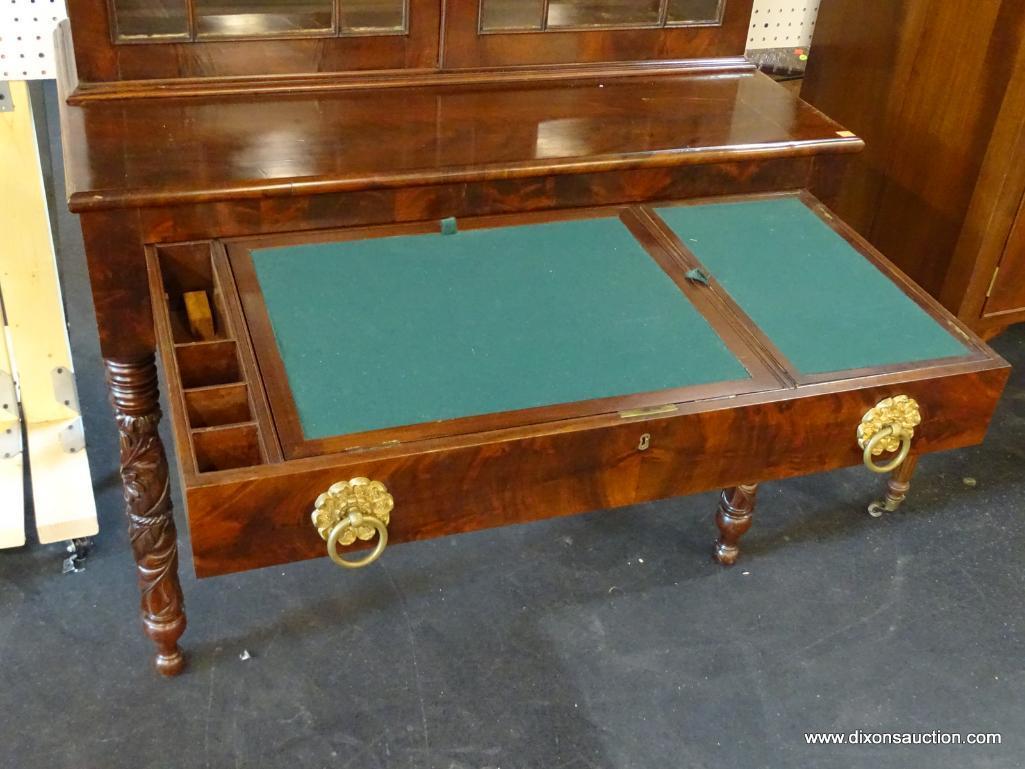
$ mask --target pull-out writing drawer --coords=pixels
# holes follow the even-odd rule
[[[153,247],[149,254],[151,286],[198,574],[210,575],[324,555],[326,537],[339,560],[350,549],[420,539],[872,462],[894,464],[903,457],[980,442],[1007,376],[1006,364],[808,196],[781,196],[548,213]]]

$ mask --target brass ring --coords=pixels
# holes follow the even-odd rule
[[[881,474],[885,474],[894,470],[902,464],[908,456],[911,448],[911,437],[904,431],[899,432],[900,442],[900,448],[896,457],[885,465],[877,465],[873,460],[873,451],[879,442],[898,433],[898,429],[891,425],[887,425],[875,433],[865,446],[863,456],[864,464],[870,471]]]
[[[339,566],[351,569],[361,568],[369,565],[379,558],[387,545],[388,534],[385,524],[374,516],[366,516],[353,512],[344,518],[332,528],[327,540],[328,555]],[[362,525],[370,525],[375,529],[378,535],[378,541],[373,551],[367,556],[359,560],[349,561],[342,558],[337,549],[338,539],[345,530],[350,527],[356,528]]]

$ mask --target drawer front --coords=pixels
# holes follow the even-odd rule
[[[391,544],[626,505],[748,482],[760,482],[857,464],[863,461],[855,431],[865,411],[886,397],[905,393],[918,400],[924,420],[914,433],[913,452],[923,453],[979,443],[1008,374],[1004,368],[839,392],[811,394],[763,403],[736,403],[755,396],[745,396],[696,412],[659,418],[622,420],[616,424],[530,437],[498,437],[462,446],[437,447],[420,454],[385,449],[373,456],[290,461],[199,484],[185,489],[196,572],[202,577],[322,556],[326,546],[310,521],[315,499],[334,483],[361,476],[384,482],[396,502],[388,528]],[[852,499],[852,514],[861,503]],[[866,470],[866,494],[871,480]]]

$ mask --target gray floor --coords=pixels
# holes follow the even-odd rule
[[[924,459],[904,510],[877,522],[863,512],[879,483],[860,468],[765,486],[742,565],[726,571],[711,563],[713,494],[392,548],[374,568],[345,575],[325,560],[197,582],[191,567],[188,533],[182,528],[183,577],[191,626],[184,637],[191,668],[177,680],[159,680],[147,666],[151,648],[139,631],[133,570],[120,513],[114,431],[103,388],[79,235],[74,220],[58,205],[61,262],[102,530],[84,573],[60,576],[60,547],[34,545],[0,553],[0,766],[16,768],[328,767],[456,769],[490,767],[1019,767],[1025,764],[1025,648],[1022,617],[1025,556],[1025,328],[1005,335],[994,346],[1019,366],[985,446]],[[808,747],[805,731],[870,731],[1002,732],[1003,744],[995,747]]]

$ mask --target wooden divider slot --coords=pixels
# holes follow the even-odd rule
[[[214,243],[212,250],[212,265],[217,295],[224,301],[221,310],[229,328],[233,330],[243,380],[248,383],[249,406],[252,414],[251,419],[257,424],[261,442],[261,449],[266,462],[275,463],[283,461],[283,455],[269,407],[261,371],[258,364],[233,274],[223,243]]]
[[[261,465],[281,461],[281,452],[267,408],[259,371],[255,364],[232,277],[219,244],[208,242],[157,245],[146,252],[158,347],[167,377],[167,395],[181,463],[188,485],[195,473],[199,474]],[[201,291],[208,298],[214,327],[213,339],[198,339],[190,327],[184,294]],[[208,335],[209,316],[205,316],[204,335]]]
[[[205,472],[245,467],[262,464],[263,460],[257,427],[254,422],[244,424],[195,430],[192,431],[192,440],[198,472]]]
[[[183,391],[190,427],[195,428],[205,428],[238,424],[252,421],[252,413],[249,402],[248,387],[244,384],[230,384],[187,390]]]
[[[223,341],[203,342],[176,345],[175,350],[182,387],[186,389],[238,383],[243,382],[237,351],[237,345],[232,339]]]
[[[166,298],[168,315],[173,341],[178,344],[201,341],[191,332],[186,311],[184,295],[189,292],[202,291],[206,294],[211,306],[214,324],[214,340],[225,340],[233,336],[224,308],[222,291],[212,266],[209,243],[189,243],[161,247],[159,251],[159,261]]]

